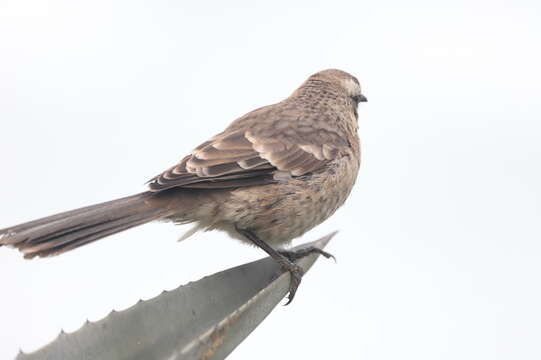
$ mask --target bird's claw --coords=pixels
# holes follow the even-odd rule
[[[314,246],[310,246],[305,248],[294,251],[290,251],[284,250],[278,252],[292,262],[296,261],[307,256],[315,253],[323,256],[328,259],[331,258],[336,264],[336,260],[335,256],[319,248]]]
[[[290,274],[290,284],[289,288],[288,301],[283,305],[285,306],[290,304],[293,300],[295,296],[297,290],[302,280],[304,273],[303,269],[298,265],[294,263],[290,263],[284,270],[288,271]]]
[[[291,275],[290,280],[290,285],[289,290],[288,301],[283,305],[287,305],[291,303],[301,282],[304,271],[299,265],[295,264],[295,260],[296,261],[314,253],[324,256],[326,258],[332,258],[336,263],[336,258],[331,254],[315,246],[312,246],[301,249],[294,251],[279,251],[279,254],[283,256],[287,259],[287,263],[282,264],[284,271],[288,271]]]

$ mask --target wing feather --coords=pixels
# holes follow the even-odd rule
[[[238,129],[234,131],[221,133],[197,147],[192,153],[184,158],[177,164],[149,181],[150,191],[160,191],[175,187],[203,189],[229,188],[269,184],[278,181],[273,178],[274,172],[288,173],[292,176],[300,176],[315,171],[323,166],[329,161],[339,156],[339,149],[333,145],[308,143],[298,144],[282,139],[257,136],[248,131]]]

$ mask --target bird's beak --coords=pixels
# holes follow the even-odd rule
[[[360,94],[359,97],[359,102],[367,102],[367,98],[362,94]]]

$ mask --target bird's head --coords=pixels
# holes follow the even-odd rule
[[[360,84],[356,77],[344,71],[336,69],[329,69],[321,71],[310,76],[309,80],[318,80],[327,83],[335,88],[339,89],[350,98],[357,105],[361,102],[366,102],[367,98],[362,94]]]
[[[347,99],[348,103],[352,105],[352,110],[356,119],[358,116],[357,110],[359,103],[368,101],[367,99],[362,93],[360,84],[356,77],[344,71],[336,69],[330,69],[321,71],[310,76],[305,85],[311,84],[320,87],[323,83],[325,87],[330,87],[336,92]]]

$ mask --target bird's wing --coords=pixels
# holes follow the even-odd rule
[[[300,176],[315,171],[338,155],[339,149],[331,143],[314,142],[310,143],[294,143],[286,138],[265,137],[254,134],[248,130],[237,129],[219,134],[195,149],[179,163],[149,181],[150,190],[156,192],[174,187],[191,188],[229,188],[268,184],[276,182],[274,175],[277,171],[283,172],[292,176]]]

